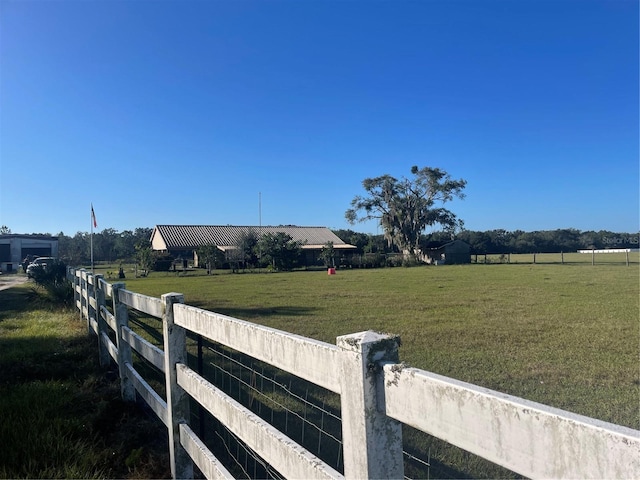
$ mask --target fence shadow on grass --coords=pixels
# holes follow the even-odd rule
[[[209,304],[205,302],[189,301],[189,305],[200,308],[212,311],[216,313],[236,318],[247,319],[259,317],[278,316],[294,316],[299,317],[311,314],[318,310],[310,307],[288,306],[256,307],[248,307],[240,308],[236,307],[230,308],[224,307],[214,308]]]
[[[152,339],[152,343],[158,346],[162,344],[162,322],[156,318],[133,310],[131,310],[129,314],[129,322],[131,327],[139,333],[145,332],[148,339]]]
[[[0,338],[0,351],[3,355],[0,359],[0,383],[14,384],[33,381],[62,380],[74,379],[80,367],[86,368],[85,364],[89,363],[85,354],[90,350],[89,343],[83,336],[72,340],[61,337],[35,337],[7,338]]]
[[[34,284],[30,284],[26,286],[17,286],[0,291],[0,322],[8,318],[14,318],[16,314],[33,311],[35,306],[50,304],[52,303],[42,296]]]

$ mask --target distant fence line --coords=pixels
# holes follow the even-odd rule
[[[627,249],[600,249],[580,250],[576,252],[536,253],[475,253],[471,255],[472,259],[472,263],[486,264],[501,263],[566,264],[573,264],[578,263],[582,264],[590,262],[593,266],[597,263],[596,259],[601,255],[605,255],[601,264],[620,264],[624,263],[628,266],[632,263],[639,263],[639,255],[640,249]],[[634,260],[630,259],[630,254],[636,255]],[[586,254],[590,254],[590,259],[587,259]]]
[[[444,440],[522,475],[532,478],[640,478],[640,431],[575,414],[403,365],[398,359],[398,338],[369,331],[339,337],[334,345],[273,329],[186,305],[182,293],[168,293],[156,298],[128,291],[123,283],[111,284],[85,270],[68,269],[68,277],[74,283],[75,303],[90,333],[97,335],[100,364],[108,365],[112,359],[118,366],[123,400],[134,401],[138,393],[168,429],[172,478],[192,478],[194,463],[207,478],[234,478],[190,427],[190,398],[194,400],[285,478],[403,478],[402,423]],[[311,382],[339,395],[342,427],[343,472],[339,472],[220,390],[188,366],[186,336],[188,331],[238,351]],[[149,342],[129,328],[129,314],[133,310],[162,319],[162,350]],[[133,350],[165,374],[165,396],[158,394],[133,366]]]
[[[578,253],[582,254],[587,253],[591,254],[596,253],[600,254],[601,253],[609,254],[618,253],[623,253],[640,252],[640,249],[636,248],[612,248],[608,249],[590,249],[578,250]]]

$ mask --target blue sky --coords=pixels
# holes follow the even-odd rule
[[[71,234],[90,230],[90,203],[94,205],[99,229],[113,228],[119,231],[159,224],[309,225],[377,233],[375,223],[349,225],[343,217],[364,178],[387,174],[409,177],[411,165],[438,167],[468,182],[465,200],[448,204],[470,230],[543,230],[561,228],[631,232],[639,230],[638,2],[629,0],[479,1],[275,1],[14,1],[0,0],[0,222],[16,233],[46,232]]]

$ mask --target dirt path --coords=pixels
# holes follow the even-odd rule
[[[29,279],[25,276],[19,275],[0,275],[0,290],[4,290],[23,283],[27,282]]]

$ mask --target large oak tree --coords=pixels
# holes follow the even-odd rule
[[[363,196],[358,195],[351,201],[351,208],[346,211],[345,217],[351,224],[376,219],[381,223],[387,243],[395,245],[401,250],[415,254],[419,253],[419,243],[422,232],[428,227],[438,224],[446,230],[454,230],[462,227],[463,223],[454,213],[442,206],[455,197],[464,198],[463,190],[467,183],[464,179],[455,180],[446,172],[438,168],[412,166],[411,171],[412,177],[399,179],[387,174],[378,177],[365,179],[362,183],[367,194]]]

